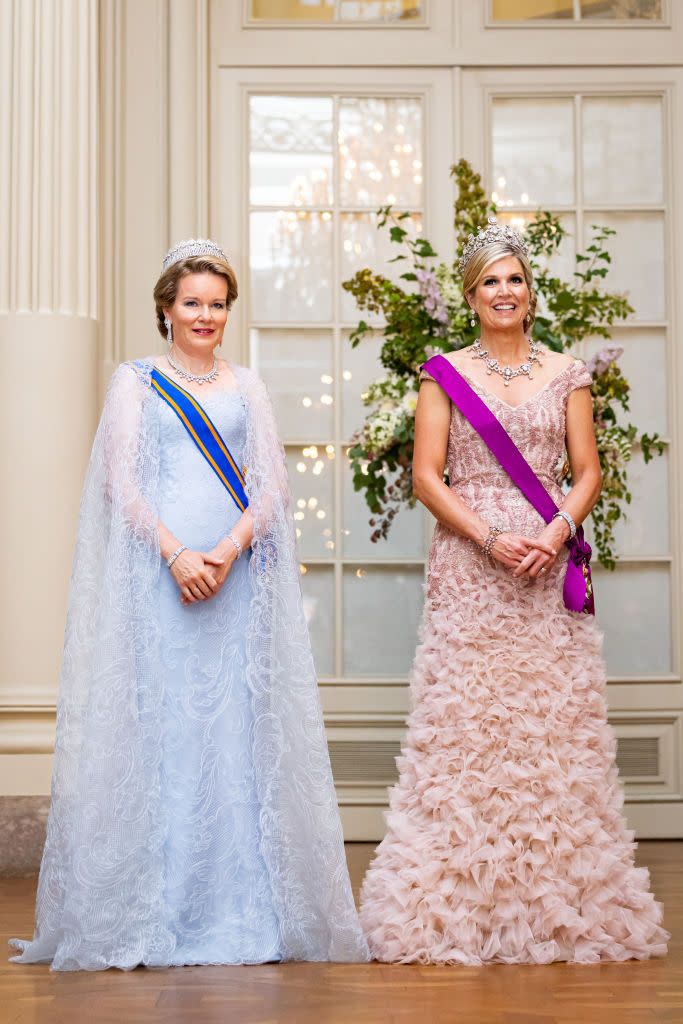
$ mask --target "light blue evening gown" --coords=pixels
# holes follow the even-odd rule
[[[60,679],[51,805],[36,904],[36,924],[33,939],[11,939],[17,963],[49,962],[58,971],[299,960],[363,962],[370,957],[354,905],[302,598],[284,456],[265,387],[250,368],[233,367],[239,391],[196,393],[239,465],[244,467],[256,536],[251,549],[234,562],[221,591],[213,598],[186,606],[158,550],[159,519],[190,549],[208,552],[242,515],[176,415],[151,386],[152,359],[121,364],[110,382],[84,485]]]
[[[251,741],[252,711],[245,673],[245,643],[251,587],[248,568],[249,551],[234,564],[218,596],[187,606],[181,604],[177,585],[168,571],[161,572],[159,591],[159,618],[165,682],[162,729],[161,799],[168,825],[164,849],[168,926],[176,939],[173,964],[264,962],[280,958],[277,922],[268,873],[260,851],[259,803],[257,799]],[[160,450],[159,514],[162,521],[188,548],[205,552],[216,546],[242,514],[167,403],[158,402]],[[213,392],[197,396],[241,467],[246,439],[246,410],[240,392]]]

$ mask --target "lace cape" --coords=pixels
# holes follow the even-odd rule
[[[38,889],[35,936],[31,942],[15,941],[22,962],[49,961],[59,970],[167,964],[175,943],[164,907],[164,843],[169,823],[160,795],[164,682],[159,651],[163,640],[155,617],[157,581],[162,566],[156,526],[159,471],[158,400],[150,385],[151,360],[121,365],[112,378],[84,486],[67,621],[58,708],[51,809]],[[246,459],[248,496],[256,524],[250,568],[252,592],[247,641],[248,683],[252,694],[254,767],[261,810],[262,853],[268,868],[284,959],[358,961],[369,959],[351,893],[308,632],[303,610],[284,456],[265,387],[251,369],[234,368],[248,412]]]

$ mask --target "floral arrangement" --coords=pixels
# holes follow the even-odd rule
[[[405,222],[409,215],[387,206],[378,210],[378,228],[389,231],[390,239],[400,247],[392,262],[405,264],[397,282],[366,268],[342,285],[354,297],[359,308],[384,320],[381,359],[386,374],[372,383],[362,398],[368,413],[349,450],[355,489],[363,492],[371,513],[372,541],[385,538],[400,507],[414,504],[411,471],[419,366],[433,354],[469,346],[477,334],[462,292],[457,262],[442,262],[427,239],[412,236]],[[607,243],[614,230],[595,225],[586,252],[577,254],[573,282],[564,281],[552,274],[547,265],[567,233],[556,215],[540,210],[525,230],[539,301],[533,336],[554,351],[566,350],[588,337],[603,337],[608,344],[586,364],[592,376],[595,429],[603,477],[603,492],[591,516],[598,561],[607,568],[615,568],[614,529],[631,500],[626,470],[635,446],[640,446],[646,463],[665,445],[657,435],[646,435],[628,421],[630,385],[617,364],[623,349],[610,343],[610,328],[634,312],[625,297],[603,289],[611,260]],[[458,256],[470,232],[474,235],[496,209],[483,190],[481,178],[464,159],[450,169],[458,189],[453,210]],[[362,319],[350,336],[354,348],[375,328]],[[570,470],[567,464],[557,473],[562,483],[570,484]]]

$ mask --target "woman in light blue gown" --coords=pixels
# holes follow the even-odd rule
[[[123,364],[113,376],[94,446],[83,494],[60,684],[51,809],[38,889],[35,935],[31,941],[15,940],[17,962],[49,962],[57,970],[264,962],[289,959],[363,961],[369,956],[353,904],[299,582],[284,458],[263,384],[252,371],[213,358],[238,287],[221,248],[206,240],[190,240],[169,251],[155,293],[158,329],[172,341],[167,356]]]

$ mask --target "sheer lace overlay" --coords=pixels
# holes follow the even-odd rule
[[[228,497],[209,493],[215,478],[206,478],[205,490],[187,495],[188,481],[163,462],[170,425],[150,383],[151,359],[119,367],[112,380],[96,438],[84,488],[71,587],[59,697],[51,809],[38,889],[35,935],[31,941],[14,940],[20,962],[50,961],[55,970],[126,968],[198,962],[255,962],[265,959],[361,961],[369,958],[351,893],[315,675],[300,589],[284,456],[264,386],[251,370],[235,367],[241,405],[220,412],[235,426],[247,472],[247,491],[257,527],[251,554],[236,563],[220,595],[208,603],[181,609],[160,556],[156,526],[161,510],[185,504],[183,526],[201,538],[201,504],[213,509],[219,539],[236,517]],[[192,641],[202,635],[204,658],[192,656]],[[197,452],[191,466],[207,467]],[[206,400],[212,418],[216,393]]]
[[[399,765],[399,781],[391,793],[387,833],[366,876],[361,895],[361,919],[374,957],[387,962],[536,963],[564,960],[587,963],[664,955],[668,936],[660,924],[662,911],[648,890],[648,871],[633,865],[634,842],[621,813],[623,798],[615,764],[615,738],[607,722],[606,685],[600,633],[592,617],[566,611],[562,596],[566,551],[545,578],[514,580],[508,570],[486,558],[474,544],[439,524],[431,546],[424,616],[413,670],[411,715]],[[447,455],[450,486],[489,522],[534,537],[544,524],[458,410],[453,407]],[[577,361],[516,409],[474,384],[556,500],[562,496],[555,476],[564,456],[566,402],[571,391],[592,383],[586,367]]]

